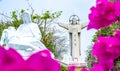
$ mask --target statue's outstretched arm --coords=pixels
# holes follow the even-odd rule
[[[68,24],[60,23],[58,23],[59,26],[64,28],[67,29],[68,29]]]
[[[84,29],[86,26],[87,28],[88,22],[86,22],[81,24],[81,28]]]

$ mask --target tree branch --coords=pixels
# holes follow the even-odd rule
[[[27,3],[31,9],[32,11],[31,16],[33,16],[34,12],[34,10],[32,6],[29,2],[29,0],[24,0],[28,2]]]
[[[2,13],[0,13],[0,15],[1,15],[7,18],[12,19],[13,19],[13,18],[6,15]]]

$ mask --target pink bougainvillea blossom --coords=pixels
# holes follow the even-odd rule
[[[99,36],[97,40],[93,46],[92,55],[93,56],[95,56],[98,60],[97,59],[98,62],[94,64],[93,68],[90,69],[90,71],[96,71],[98,69],[100,71],[99,67],[100,69],[101,67],[101,71],[108,71],[113,69],[114,65],[114,60],[120,56],[120,30],[116,30],[113,36],[107,36],[105,37]]]
[[[76,68],[74,65],[70,65],[69,67],[68,65],[68,70],[66,71],[75,71],[75,67]]]
[[[4,47],[0,46],[0,71],[59,71],[60,69],[60,64],[55,60],[51,57],[51,54],[49,50],[43,50],[36,53],[32,55],[26,60],[25,61],[20,54],[19,56],[19,52],[18,54],[14,49],[11,48],[7,50],[4,49]]]
[[[94,44],[93,48],[92,55],[97,57],[100,64],[109,69],[112,69],[114,65],[114,60],[119,57],[120,53],[120,43],[119,45],[120,40],[118,38],[114,37],[98,37],[98,41]]]
[[[92,53],[91,52],[92,56],[96,57],[98,62],[94,62],[94,64],[92,68],[88,69],[82,69],[82,71],[107,71],[111,70],[112,71],[116,71],[112,68],[114,67],[114,63],[115,59],[118,59],[116,58],[120,57],[120,30],[117,30],[115,31],[113,36],[105,36],[107,37],[98,36],[97,40],[98,41],[94,43]],[[99,29],[107,27],[111,25],[116,22],[120,22],[120,0],[113,1],[105,0],[96,0],[96,6],[95,6],[90,9],[91,11],[91,13],[89,15],[89,19],[90,21],[88,25],[87,29],[91,29],[93,28],[99,30]]]
[[[96,0],[96,3],[101,2],[107,3],[112,1],[109,0]]]
[[[115,5],[117,18],[118,22],[120,22],[120,1],[116,2],[114,2]]]
[[[92,7],[91,10],[91,14],[90,12],[89,17],[90,23],[89,21],[88,29],[95,28],[95,29],[99,29],[104,27],[108,27],[110,25],[114,22],[116,21],[116,10],[114,4],[110,2],[108,2],[104,1],[106,2],[100,1],[98,3],[97,1],[96,7]]]
[[[120,23],[120,1],[115,2],[111,2],[107,0],[97,0],[96,2],[96,6],[94,6],[90,9],[91,11],[91,13],[89,15],[89,19],[90,21],[87,29],[92,29],[90,28],[99,29],[110,26],[112,24],[117,21],[119,21]]]
[[[98,63],[94,63],[93,69],[92,67],[90,70],[91,71],[98,71],[96,70],[103,71],[109,71],[109,70],[100,64]]]
[[[98,37],[96,42],[94,43],[92,53],[91,52],[92,56],[93,56],[97,58],[97,62],[94,62],[94,64],[92,68],[88,69],[82,69],[82,71],[109,71],[110,70],[115,71],[113,70],[114,64],[114,60],[118,58],[120,55],[120,30],[116,30],[113,36],[108,36],[104,37],[100,36]]]
[[[35,68],[41,71],[59,71],[60,70],[59,66],[60,68],[60,64],[56,61],[53,59],[52,58],[49,50],[43,50],[37,53],[32,55],[27,61],[27,64],[28,62],[31,67],[34,66],[35,66]]]
[[[82,68],[81,71],[91,71],[87,68]]]
[[[3,71],[1,70],[9,66],[14,64],[23,62],[24,61],[22,57],[22,56],[19,55],[15,50],[11,48],[7,50],[4,49],[4,47],[0,46],[0,71]]]
[[[117,38],[120,39],[120,30],[116,30],[113,35]]]

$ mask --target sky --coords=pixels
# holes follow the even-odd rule
[[[31,4],[35,11],[35,13],[41,14],[44,11],[49,10],[53,12],[59,11],[63,11],[63,12],[60,18],[59,17],[59,22],[68,23],[70,22],[68,21],[70,16],[74,14],[78,15],[80,19],[80,23],[89,22],[88,15],[90,12],[90,8],[95,5],[95,0],[29,0],[30,5]],[[0,13],[4,13],[8,14],[14,10],[16,10],[20,11],[22,9],[26,9],[24,10],[30,9],[29,5],[28,5],[26,0],[0,0]],[[81,35],[81,44],[82,56],[82,60],[84,60],[85,56],[85,52],[90,45],[92,44],[91,41],[92,37],[94,34],[95,30],[87,30],[86,28],[82,30]],[[1,15],[0,18],[2,19]]]

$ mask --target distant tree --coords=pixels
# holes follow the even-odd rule
[[[34,14],[33,13],[32,20],[39,25],[41,33],[42,33],[42,39],[41,40],[46,46],[48,48],[53,52],[55,53],[55,44],[54,46],[52,39],[53,41],[53,35],[52,37],[53,33],[52,32],[54,31],[49,30],[49,28],[56,19],[59,18],[62,12],[62,11],[55,12],[51,13],[51,12],[47,10],[48,11],[45,11],[42,15]]]

